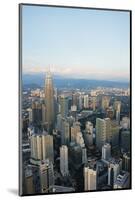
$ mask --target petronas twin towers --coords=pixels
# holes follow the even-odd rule
[[[45,114],[45,118],[47,129],[47,131],[51,134],[54,124],[54,115],[55,117],[54,112],[54,93],[53,82],[52,75],[50,71],[50,70],[46,73],[45,84],[45,107],[46,105]]]

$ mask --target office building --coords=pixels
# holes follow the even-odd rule
[[[101,105],[103,111],[107,109],[109,106],[110,100],[110,96],[102,96],[102,100]]]
[[[71,142],[76,142],[77,133],[81,131],[80,127],[80,123],[78,122],[74,122],[72,127],[71,128]]]
[[[64,145],[68,145],[70,141],[70,130],[69,123],[64,119],[62,119],[62,123],[61,136],[61,144]]]
[[[87,108],[85,109],[89,108],[89,96],[88,95],[84,95],[84,108]]]
[[[96,121],[96,145],[100,151],[102,151],[102,147],[105,143],[110,141],[110,127],[111,129],[110,119],[108,118],[103,119],[97,118]]]
[[[87,162],[87,151],[85,147],[82,147],[82,164],[86,164]]]
[[[63,177],[64,176],[68,176],[69,172],[68,167],[68,147],[66,145],[62,145],[60,148],[60,171]]]
[[[109,160],[108,171],[108,185],[112,186],[113,188],[114,185],[115,180],[116,182],[117,177],[120,172],[122,168],[122,159],[118,159],[118,160],[112,158],[112,159]]]
[[[42,120],[42,104],[40,102],[36,101],[34,102],[32,102],[32,109],[31,118],[32,122],[36,125],[41,124]]]
[[[125,129],[121,131],[121,142],[120,140],[121,146],[121,151],[129,152],[130,150],[130,142],[131,138],[130,131],[129,129]]]
[[[34,134],[30,137],[31,145],[31,158],[33,158],[35,160],[44,160],[49,159],[53,164],[54,160],[53,143],[53,137],[52,135],[48,135],[47,133],[43,134]]]
[[[117,189],[128,189],[130,186],[130,177],[129,172],[123,171],[121,171],[119,175],[117,177],[114,183],[114,187],[112,188]]]
[[[123,170],[126,171],[130,172],[131,168],[131,157],[129,151],[128,153],[124,153],[123,155],[122,164]]]
[[[42,162],[41,163],[39,166],[39,175],[40,183],[41,193],[49,193],[53,191],[54,183],[54,176],[53,165],[50,161],[49,163],[49,160],[44,160],[46,161]]]
[[[97,98],[98,97],[94,96],[92,98],[92,108],[94,112],[96,109],[97,102]]]
[[[32,170],[28,165],[27,168],[25,170],[24,185],[24,193],[27,194],[31,194],[35,193],[35,190],[33,178],[33,174]]]
[[[85,132],[86,134],[85,135],[88,145],[93,145],[93,124],[89,121],[87,121],[85,125]]]
[[[117,122],[120,123],[120,117],[121,105],[121,101],[119,101],[115,100],[114,103],[114,108],[116,119]]]
[[[102,159],[104,160],[108,160],[111,156],[111,145],[108,143],[107,143],[103,145],[102,148]]]
[[[84,191],[91,191],[92,189],[92,191],[97,189],[97,171],[95,169],[91,169],[89,166],[85,166],[84,169]]]
[[[123,130],[124,129],[130,129],[130,119],[127,117],[123,117],[121,122],[120,123],[120,124]]]
[[[76,135],[75,142],[76,144],[81,146],[82,148],[86,146],[85,145],[83,137],[82,132],[77,132]]]
[[[57,120],[56,129],[59,131],[63,130],[62,129],[62,119],[63,119],[61,114],[58,114],[57,116]]]
[[[80,111],[83,107],[83,99],[82,95],[79,95],[78,100],[78,108]]]
[[[120,127],[118,124],[119,123],[115,120],[111,120],[111,136],[110,140],[112,148],[113,149],[118,147],[119,145],[119,141]]]
[[[53,83],[52,76],[50,71],[49,70],[46,74],[45,87],[45,106],[46,104],[45,115],[46,125],[48,133],[51,133],[52,135],[52,131],[54,124],[55,117],[54,106],[54,92]]]
[[[53,163],[54,163],[54,148],[53,141],[53,137],[54,136],[50,135],[46,134],[48,135],[42,135],[42,146],[43,156],[43,160],[49,159],[48,160]]]
[[[63,118],[67,117],[68,113],[68,97],[67,97],[63,95],[62,94],[59,98],[60,110],[60,112]]]

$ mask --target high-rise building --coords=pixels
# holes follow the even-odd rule
[[[97,118],[96,121],[96,145],[100,151],[102,150],[102,146],[107,142],[110,140],[110,130],[111,126],[110,125],[110,119],[108,118],[103,119]]]
[[[56,127],[58,131],[61,131],[62,129],[62,116],[63,115],[59,114],[57,116],[57,122]]]
[[[45,85],[45,102],[46,108],[45,113],[45,117],[47,129],[48,132],[51,133],[54,125],[55,114],[54,109],[54,93],[53,82],[51,72],[49,72],[51,71],[47,72],[46,76]]]
[[[44,134],[34,134],[30,137],[31,143],[31,158],[33,158],[35,160],[44,160],[49,159],[53,164],[54,160],[53,143],[53,137],[52,135]]]
[[[63,95],[62,94],[59,98],[60,110],[60,112],[63,118],[65,118],[68,114],[68,97],[66,97]]]
[[[88,95],[84,95],[84,108],[89,108],[89,96]]]
[[[38,159],[37,152],[37,138],[35,134],[33,134],[30,136],[31,146],[31,158]]]
[[[107,143],[103,145],[102,148],[102,159],[104,160],[108,160],[111,156],[111,145],[108,143]]]
[[[77,133],[81,131],[80,127],[80,123],[78,122],[74,122],[72,127],[71,128],[71,142],[76,142],[76,139]]]
[[[120,138],[121,142],[120,140],[121,150],[124,151],[129,152],[130,150],[130,142],[131,138],[130,131],[131,130],[125,129],[121,131],[121,140]]]
[[[72,105],[74,105],[78,106],[78,94],[76,93],[74,94],[72,94]]]
[[[80,111],[83,107],[83,99],[82,95],[79,95],[78,100],[78,108]]]
[[[130,153],[124,153],[123,156],[122,163],[124,172],[125,171],[126,171],[130,172],[131,168],[130,169],[131,165],[131,158]]]
[[[98,97],[94,96],[92,98],[92,107],[94,112],[96,108],[96,102],[97,104],[96,100],[97,102],[97,98]]]
[[[129,172],[123,171],[121,171],[119,175],[117,177],[114,183],[114,187],[112,188],[117,189],[125,189],[130,187],[130,177]]]
[[[42,160],[43,155],[41,154],[43,154],[42,147],[42,135],[38,135],[36,136],[37,144],[37,159]]]
[[[68,122],[70,127],[73,126],[74,121],[75,123],[75,118],[72,116],[70,116],[66,118],[67,122]]]
[[[111,136],[110,140],[112,149],[117,148],[119,145],[119,136],[120,128],[117,121],[115,120],[111,120]]]
[[[48,159],[53,163],[54,163],[54,155],[53,140],[53,136],[51,135],[42,135],[42,142],[43,156],[43,160]]]
[[[40,102],[36,101],[34,102],[32,102],[32,112],[31,116],[32,118],[32,122],[35,124],[41,124],[42,120],[42,104]]]
[[[89,121],[87,121],[85,125],[85,128],[86,132],[93,134],[93,124]]]
[[[39,161],[33,164],[29,164],[25,170],[25,177],[24,181],[25,187],[25,192],[26,194],[43,193],[47,193],[51,192],[52,193],[54,185],[54,175],[53,166],[52,162],[51,162],[47,159],[48,160],[40,161]]]
[[[97,188],[97,171],[95,169],[91,169],[89,166],[85,166],[87,167],[84,167],[84,190],[87,191],[96,190]]]
[[[82,147],[81,146],[74,143],[70,143],[69,154],[70,158],[72,162],[71,163],[70,162],[71,166],[75,167],[75,169],[77,169],[82,166],[82,164],[85,158],[85,149],[82,153]],[[83,154],[84,152],[84,156]]]
[[[101,106],[103,110],[107,109],[109,106],[110,100],[110,96],[102,96],[102,101]]]
[[[69,124],[63,117],[62,122],[61,136],[61,144],[64,145],[68,145],[70,140],[70,129]]]
[[[33,119],[32,109],[30,108],[28,109],[29,117],[29,123],[32,123]]]
[[[24,185],[24,193],[27,194],[31,194],[35,193],[35,189],[34,185],[32,169],[28,166],[27,167],[25,170]]]
[[[116,119],[117,122],[120,123],[120,117],[121,105],[121,101],[117,101],[117,99],[114,103],[114,108]]]
[[[106,110],[106,117],[111,119],[112,120],[114,116],[114,109],[112,107],[108,107]]]
[[[120,159],[118,160],[112,159],[109,161],[108,170],[108,185],[109,185],[113,187],[114,185],[115,180],[116,182],[117,177],[120,172],[120,171],[122,168],[122,160]]]
[[[60,169],[62,176],[67,176],[69,174],[68,165],[68,147],[66,145],[62,145],[60,148]]]
[[[123,117],[121,123],[120,121],[120,125],[121,125],[123,129],[130,129],[130,119],[127,117]]]
[[[40,164],[39,167],[39,175],[40,181],[41,193],[48,193],[53,191],[54,183],[54,176],[53,165],[50,161],[49,163],[49,160],[46,160]]]
[[[77,132],[76,135],[75,141],[77,145],[81,146],[82,148],[86,146],[85,145],[83,137],[82,132]]]
[[[85,125],[85,131],[83,137],[84,135],[85,144],[88,146],[93,145],[93,124],[89,121],[87,121]]]
[[[85,147],[82,147],[82,164],[86,164],[87,162],[87,151]]]

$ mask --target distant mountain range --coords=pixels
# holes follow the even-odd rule
[[[99,86],[102,87],[110,87],[123,88],[127,88],[129,87],[129,83],[125,81],[125,82],[116,81],[98,80],[78,79],[80,78],[68,78],[56,75],[53,75],[53,77],[54,85],[58,88],[80,88],[78,89],[87,88],[94,88]],[[23,74],[22,76],[23,86],[36,87],[42,87],[44,86],[45,74]]]

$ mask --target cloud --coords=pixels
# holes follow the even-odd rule
[[[71,66],[59,66],[52,64],[50,65],[42,66],[24,65],[23,68],[23,73],[28,73],[32,74],[37,73],[43,73],[47,72],[50,67],[51,72],[54,74],[67,77],[78,78],[94,79],[107,80],[124,80],[129,80],[129,71],[121,71],[119,68],[115,69],[115,70],[108,67],[106,70],[101,68],[100,70],[98,67],[86,66],[81,66],[77,65]]]

